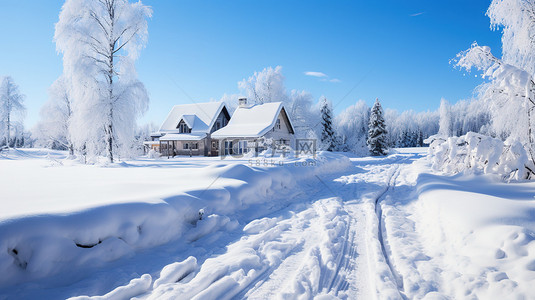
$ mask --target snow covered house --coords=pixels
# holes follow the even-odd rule
[[[152,141],[144,143],[146,146],[156,150],[164,156],[187,155],[192,155],[215,156],[219,155],[219,146],[218,142],[212,140],[211,134],[227,125],[230,119],[230,115],[224,103],[222,102],[209,102],[207,103],[201,103],[177,105],[174,106],[161,126],[158,132],[151,134]]]
[[[270,141],[278,145],[283,145],[290,146],[294,139],[294,128],[286,111],[282,102],[274,102],[257,105],[248,105],[246,97],[239,99],[239,106],[233,114],[228,125],[212,133],[211,138],[219,140],[219,147],[224,155],[242,154],[247,153],[250,149],[254,149],[256,153],[260,152],[266,149],[266,145]]]

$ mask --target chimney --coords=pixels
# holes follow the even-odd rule
[[[239,98],[238,103],[239,101],[239,107],[247,107],[247,98],[243,97]]]

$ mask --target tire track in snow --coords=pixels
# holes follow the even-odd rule
[[[359,227],[362,221],[361,219],[355,216],[355,214],[348,205],[348,201],[355,201],[353,200],[345,199],[348,195],[353,196],[356,192],[356,187],[352,187],[346,185],[342,188],[347,190],[340,193],[333,192],[341,190],[338,188],[328,190],[335,196],[342,198],[342,204],[343,210],[347,213],[348,217],[346,232],[343,239],[343,248],[338,257],[336,268],[328,282],[323,285],[325,293],[331,294],[337,296],[346,296],[351,295],[351,292],[360,293],[362,288],[357,288],[355,282],[352,280],[358,265],[357,261],[359,257],[364,251],[358,252],[358,245],[360,241],[358,237]],[[366,282],[366,278],[358,278],[360,283]],[[349,291],[350,287],[353,284],[354,291]],[[354,298],[354,296],[350,296],[350,298]]]
[[[344,270],[349,270],[350,260],[356,253],[354,245],[355,235],[356,233],[352,230],[351,226],[353,222],[350,218],[347,224],[347,228],[344,240],[343,251],[339,255],[336,269],[332,276],[328,285],[327,292],[333,291],[336,295],[339,291],[346,290],[349,284],[345,277],[340,276],[340,272]],[[351,235],[351,241],[348,240]],[[327,284],[323,285],[327,287]]]
[[[380,245],[382,254],[389,269],[396,282],[399,294],[403,299],[407,299],[407,297],[404,290],[403,277],[393,264],[387,248],[388,238],[385,226],[381,202],[389,192],[393,191],[396,185],[397,178],[399,177],[401,171],[401,167],[405,162],[409,162],[417,157],[414,155],[406,157],[402,157],[398,160],[392,163],[392,171],[386,181],[387,185],[383,191],[376,198],[374,202],[375,204],[375,212],[378,222],[377,221],[378,231],[377,237]]]
[[[343,176],[336,180],[341,182],[348,186],[355,186],[353,193],[355,200],[345,201],[346,209],[355,220],[362,221],[358,230],[362,233],[357,245],[360,250],[358,255],[365,256],[356,259],[357,268],[354,273],[359,274],[352,282],[357,288],[359,298],[401,299],[405,298],[403,287],[403,279],[397,271],[390,255],[388,242],[385,230],[381,202],[394,188],[401,170],[401,166],[405,163],[411,162],[416,157],[403,155],[370,160],[364,159],[356,161],[356,166],[361,170],[354,175]],[[367,279],[361,283],[363,277]]]
[[[258,280],[242,290],[234,299],[248,298],[253,299],[264,299],[278,296],[283,298],[312,297],[318,294],[326,294],[330,288],[337,289],[337,283],[346,283],[338,280],[340,270],[339,266],[351,250],[343,245],[341,251],[335,256],[337,243],[346,239],[349,232],[348,221],[349,217],[343,210],[342,202],[337,198],[324,198],[313,202],[305,211],[310,212],[299,221],[296,217],[293,222],[295,226],[290,234],[302,236],[303,240],[302,246],[284,259],[281,264],[269,269],[268,274],[262,280]],[[304,222],[311,224],[304,228],[300,228]],[[345,232],[340,236],[340,230]]]
[[[388,243],[381,206],[381,202],[394,188],[404,160],[409,161],[413,158],[406,156],[377,162],[380,168],[372,168],[366,172],[354,174],[365,178],[369,188],[376,195],[369,198],[369,202],[365,203],[357,196],[364,185],[358,184],[350,184],[338,185],[330,178],[321,193],[310,195],[308,201],[303,202],[302,206],[284,208],[268,217],[255,219],[257,229],[244,230],[245,234],[241,239],[228,245],[226,253],[214,255],[201,264],[191,281],[172,283],[144,296],[148,299],[187,294],[193,298],[206,299],[269,299],[278,296],[284,298],[310,298],[323,294],[351,299],[358,298],[367,299],[372,296],[368,285],[369,277],[376,275],[369,270],[371,253],[367,246],[366,231],[373,228],[378,230],[374,243],[379,242],[376,253],[381,252],[391,273],[392,286],[397,280],[398,294],[393,298],[406,297],[403,293],[403,280],[396,271],[389,255]],[[379,224],[369,227],[367,221],[376,218]],[[208,284],[201,286],[205,279],[210,279]],[[277,253],[276,258],[272,256],[274,249]]]
[[[385,261],[389,268],[396,281],[396,283],[401,295],[405,298],[404,295],[403,278],[395,268],[392,263],[389,255],[385,245],[385,241],[387,237],[386,230],[384,227],[384,222],[382,210],[380,203],[387,193],[392,190],[395,183],[396,179],[399,175],[400,171],[400,165],[395,165],[395,169],[392,174],[388,180],[387,186],[383,192],[376,198],[375,203],[375,212],[377,216],[378,220],[378,238]]]

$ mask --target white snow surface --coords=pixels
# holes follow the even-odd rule
[[[452,177],[435,173],[425,155],[427,148],[398,149],[386,157],[349,157],[341,154],[321,153],[317,159],[285,159],[278,163],[250,167],[247,159],[220,160],[211,158],[141,159],[112,165],[84,166],[62,158],[63,153],[38,150],[17,150],[0,157],[0,170],[15,174],[37,173],[30,183],[34,189],[16,187],[15,180],[4,177],[0,180],[3,207],[9,202],[26,202],[1,215],[0,228],[0,299],[161,299],[507,299],[534,298],[535,268],[535,184],[528,182],[503,183],[497,175],[458,174]],[[71,192],[71,199],[55,202],[46,189],[53,189]],[[102,189],[107,181],[112,182],[100,200],[92,200],[96,189]],[[45,200],[40,203],[36,190],[41,190]]]

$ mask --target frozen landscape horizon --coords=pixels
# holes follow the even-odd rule
[[[194,1],[69,0],[24,2],[7,0],[0,4],[1,41],[0,75],[0,300],[9,299],[203,299],[535,299],[535,17],[535,0],[415,1]]]

